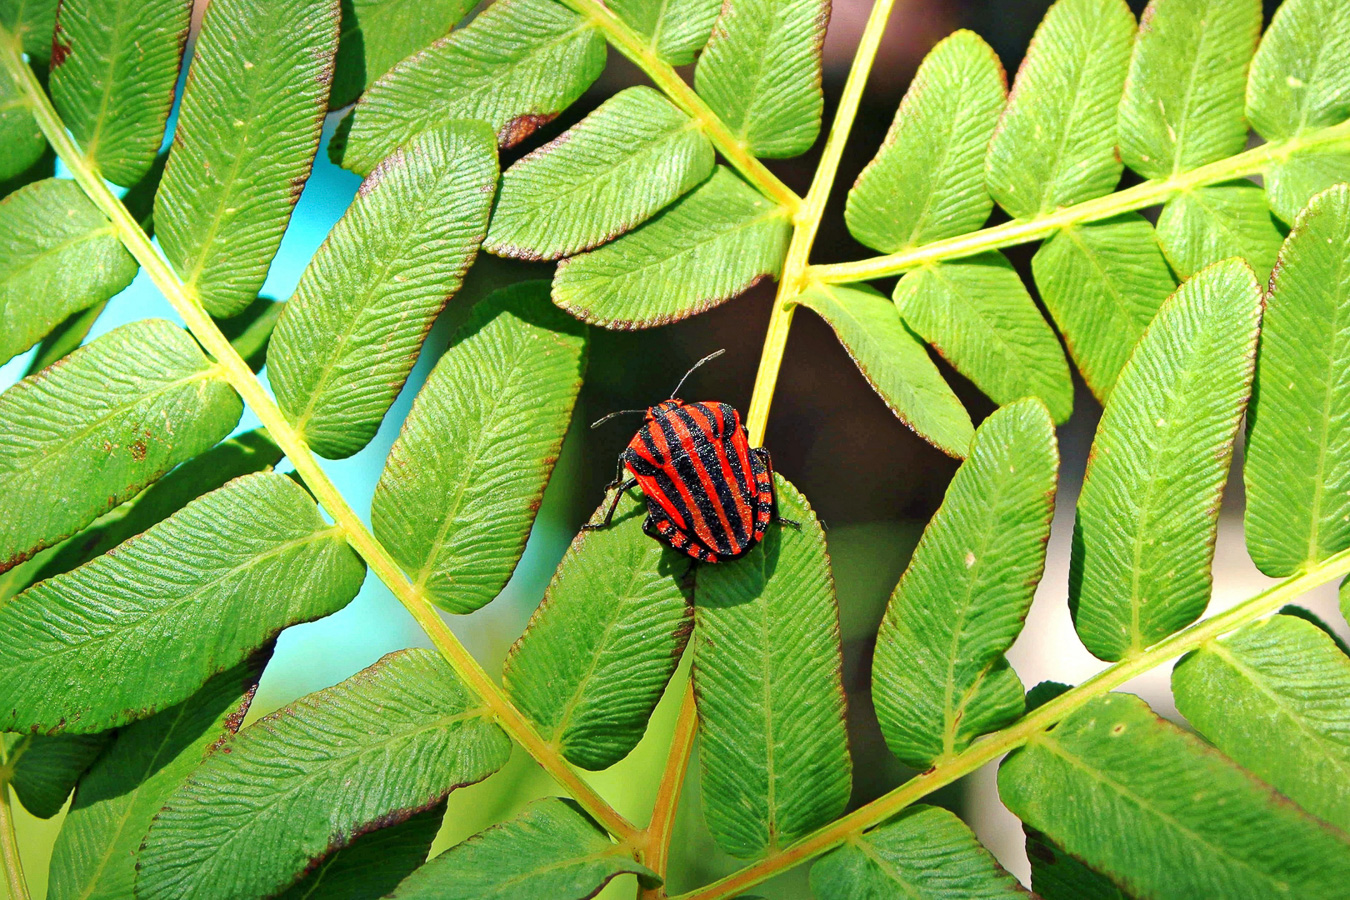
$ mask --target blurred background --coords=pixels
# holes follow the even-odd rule
[[[804,309],[795,319],[766,437],[777,468],[803,491],[825,523],[839,597],[855,776],[853,806],[875,799],[911,775],[886,752],[872,710],[867,684],[874,639],[885,604],[927,520],[939,503],[956,464],[903,427],[864,381],[827,326]],[[525,553],[512,581],[496,601],[473,615],[446,618],[487,670],[498,673],[509,646],[519,636],[575,531],[598,504],[631,429],[619,422],[593,432],[584,425],[613,410],[644,406],[665,398],[688,365],[714,349],[727,348],[727,355],[698,373],[684,392],[686,399],[721,400],[746,410],[775,285],[763,284],[741,297],[683,323],[643,332],[593,331],[590,368],[573,424]],[[822,225],[813,262],[833,262],[872,256],[843,227],[842,210],[846,190],[879,146],[904,91],[926,50],[956,28],[976,30],[999,54],[1011,80],[1049,0],[898,0]],[[409,616],[377,579],[369,576],[358,598],[340,614],[284,632],[250,713],[250,721],[306,693],[334,684],[393,650],[428,643]],[[1075,413],[1060,433],[1062,476],[1046,571],[1027,625],[1008,657],[1028,688],[1044,679],[1076,683],[1104,667],[1083,649],[1072,629],[1065,599],[1073,508],[1100,408],[1079,381]],[[508,262],[483,255],[433,330],[418,365],[376,439],[361,454],[324,466],[357,511],[366,511],[386,455],[416,393],[471,304],[501,283],[551,276],[552,265]],[[328,162],[326,144],[339,114],[330,115],[316,163],[263,291],[268,297],[287,299],[312,254],[351,201],[360,179]],[[454,792],[435,852],[508,816],[521,804],[557,789],[519,749],[507,769],[483,783]],[[602,793],[634,821],[646,822],[687,674],[685,665],[672,683],[643,741],[629,758],[591,779]],[[999,804],[992,765],[930,799],[958,811],[999,859],[1025,883],[1028,873],[1020,824]],[[729,873],[740,864],[717,850],[702,823],[696,762],[692,764],[674,834],[670,888],[680,892]],[[1230,483],[1222,512],[1211,612],[1227,607],[1274,583],[1257,572],[1244,550],[1241,527],[1243,501],[1240,476]],[[870,0],[836,0],[825,48],[826,130],[870,6]],[[603,77],[568,113],[502,159],[503,166],[569,127],[615,91],[646,79],[615,52]],[[179,320],[143,274],[109,305],[90,337],[148,315]],[[19,810],[20,844],[35,900],[45,897],[47,861],[60,818],[39,821]],[[1168,689],[1170,665],[1127,685],[1166,717],[1177,718]],[[806,191],[823,138],[810,154],[769,166],[800,194]],[[756,889],[771,900],[807,898],[805,866]],[[1304,598],[1302,602],[1348,637],[1331,586]],[[992,410],[991,402],[939,361],[977,422]],[[29,360],[25,354],[0,369],[0,388],[18,380]],[[1029,286],[1032,245],[1007,251]],[[632,878],[613,882],[602,897],[632,897]],[[259,424],[247,411],[239,430]]]

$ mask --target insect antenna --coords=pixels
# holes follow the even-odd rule
[[[645,409],[631,409],[613,412],[592,423],[590,427],[593,429],[597,428],[612,419],[625,414],[638,413],[646,413]]]
[[[719,357],[725,353],[725,348],[716,351],[704,357],[694,364],[687,373],[683,376],[670,396],[674,398],[678,397],[681,389],[689,377],[699,368],[705,364]]]

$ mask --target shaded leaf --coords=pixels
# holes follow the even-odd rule
[[[11,698],[0,709],[0,725],[9,730],[92,732],[141,719],[189,697],[212,676],[242,661],[289,625],[316,619],[342,608],[356,595],[364,575],[364,564],[347,545],[338,527],[326,525],[306,490],[282,474],[246,475],[191,503],[135,539],[77,569],[34,585],[0,608],[0,695]]]
[[[800,531],[783,524],[772,524],[763,540],[741,560],[703,567],[697,572],[693,680],[698,703],[702,794],[705,820],[719,848],[742,859],[771,853],[842,814],[851,792],[851,769],[846,728],[837,604],[822,528],[803,496],[781,476],[775,476],[778,509],[783,517],[800,523]]]
[[[699,56],[694,82],[697,91],[745,148],[755,156],[779,158],[795,156],[809,149],[819,133],[823,107],[821,84],[822,47],[830,14],[830,0],[726,0],[705,48]]]
[[[721,8],[721,0],[611,0],[606,5],[640,36],[646,39],[647,45],[659,58],[676,66],[691,64],[696,54],[706,44]]]
[[[1299,213],[1315,195],[1338,183],[1350,181],[1350,154],[1328,152],[1322,150],[1291,154],[1288,158],[1272,162],[1264,173],[1263,178],[1269,209],[1287,223],[1292,224]]]
[[[1126,165],[1147,178],[1164,178],[1240,152],[1246,144],[1247,126],[1243,113],[1247,68],[1253,56],[1262,21],[1261,0],[1151,0],[1143,14],[1119,111],[1119,151]]]
[[[289,889],[278,896],[277,900],[373,900],[387,895],[426,861],[442,824],[445,808],[444,803],[415,814],[403,822],[364,834],[331,855]]]
[[[52,851],[48,893],[49,900],[122,900],[133,896],[138,851],[151,821],[166,800],[214,748],[241,726],[269,653],[263,652],[210,679],[188,699],[151,717],[121,729],[107,751],[83,779]]]
[[[1199,740],[1157,717],[1137,696],[1109,693],[1088,703],[1048,733],[1039,734],[1002,764],[998,777],[1000,797],[1013,813],[1085,863],[1141,896],[1252,898],[1337,896],[1350,876],[1350,846],[1342,834],[1320,824]]]
[[[265,363],[269,343],[280,316],[286,306],[286,301],[279,302],[260,296],[240,313],[228,319],[216,321],[216,325],[254,373],[260,372]]]
[[[1040,832],[1024,826],[1026,837],[1026,850],[1031,868],[1032,889],[1043,900],[1131,900],[1133,899],[1103,875],[1095,871],[1056,845]]]
[[[47,147],[47,142],[33,115],[26,96],[21,88],[9,74],[0,75],[0,181],[5,181],[20,175],[40,160]]]
[[[1123,369],[1098,426],[1077,508],[1070,572],[1070,606],[1078,634],[1088,649],[1100,659],[1116,660],[1150,645],[1197,619],[1209,601],[1217,519],[1235,433],[1247,403],[1263,295],[1249,267],[1239,260],[1228,260],[1204,270],[1185,283],[1164,304]]]
[[[1066,421],[1073,410],[1073,388],[1068,365],[1055,334],[1040,313],[1015,270],[1002,253],[995,251],[960,260],[925,267],[904,275],[895,290],[894,299],[906,324],[936,348],[937,352],[999,405],[1024,397],[1033,396],[1043,399],[1056,422]]]
[[[1304,607],[1293,604],[1286,604],[1278,610],[1279,614],[1298,618],[1310,623],[1332,639],[1335,646],[1345,655],[1350,657],[1350,647],[1340,635],[1323,619]]]
[[[12,774],[8,781],[26,811],[39,818],[49,818],[60,812],[75,785],[108,745],[112,737],[107,731],[88,735],[29,735],[17,738],[16,748],[11,749]],[[6,740],[15,739],[13,735],[5,735]]]
[[[338,0],[277,0],[264,4],[249,0],[211,0],[198,36],[177,122],[174,141],[154,207],[155,228],[165,256],[212,316],[227,317],[240,312],[256,299],[311,167],[325,112],[338,31]]]
[[[105,179],[121,185],[132,185],[150,169],[164,139],[165,126],[172,104],[193,7],[191,0],[61,0],[54,42],[60,52],[51,69],[50,88],[53,104],[87,159],[93,162]]]
[[[0,201],[0,362],[6,361],[36,343],[74,313],[105,301],[130,284],[139,267],[119,240],[113,227],[72,180],[46,179],[22,187]]]
[[[1057,232],[1038,249],[1032,260],[1032,270],[1040,296],[1062,335],[1075,364],[1093,394],[1104,404],[1109,396],[1123,366],[1163,301],[1176,287],[1150,222],[1135,212],[1115,218],[1070,226]]]
[[[644,885],[654,886],[661,880],[632,858],[568,800],[544,798],[532,802],[510,820],[490,828],[443,852],[412,875],[390,897],[399,900],[508,900],[531,897],[553,900],[583,900],[593,896],[614,877],[627,873],[636,874]]]
[[[335,109],[355,101],[358,95],[399,62],[444,36],[474,8],[473,0],[430,0],[415,3],[384,0],[342,0],[340,36],[329,106]]]
[[[486,604],[505,586],[520,557],[567,428],[585,367],[587,340],[583,327],[549,305],[546,282],[524,282],[494,292],[474,310],[428,378],[392,448],[374,495],[371,514],[374,532],[425,597],[445,609],[466,614]]]
[[[555,259],[589,249],[633,229],[712,174],[715,158],[713,147],[696,122],[652,89],[641,85],[617,93],[577,125],[511,166],[505,173],[485,247],[494,254],[531,259]]]
[[[1042,403],[1025,399],[995,411],[976,432],[971,451],[947,489],[943,504],[928,524],[904,574],[891,597],[878,635],[872,666],[872,697],[887,746],[901,761],[920,770],[967,747],[973,738],[1002,727],[1020,716],[1024,707],[1022,683],[1002,659],[1021,629],[1043,571],[1057,479],[1058,456],[1053,425]]]
[[[1308,130],[1333,125],[1350,118],[1350,20],[1343,5],[1335,0],[1285,0],[1276,10],[1253,59],[1246,94],[1246,114],[1254,129],[1269,141],[1294,136]]]
[[[1247,498],[1244,526],[1249,553],[1260,570],[1274,576],[1290,575],[1350,545],[1350,394],[1350,227],[1350,188],[1342,184],[1318,196],[1299,221],[1283,248],[1267,299],[1243,471]]]
[[[590,324],[624,330],[666,324],[703,312],[749,289],[765,276],[778,276],[792,231],[788,212],[760,195],[723,166],[719,166],[708,180],[649,222],[609,244],[560,262],[553,284],[554,303]]]
[[[612,524],[600,530],[582,531],[573,541],[524,633],[509,650],[503,673],[504,686],[514,702],[535,724],[544,738],[558,746],[567,760],[590,770],[606,769],[627,755],[643,736],[650,717],[679,662],[692,627],[692,567],[688,559],[642,533],[646,503],[627,495],[620,503]]]
[[[1165,204],[1157,220],[1158,239],[1172,267],[1183,280],[1197,271],[1220,260],[1236,256],[1244,257],[1257,272],[1259,280],[1264,282],[1274,265],[1283,238],[1271,217],[1263,190],[1247,181],[1197,188],[1177,195]]]
[[[46,63],[50,57],[59,0],[7,0],[0,4],[0,24],[12,35],[19,39],[23,51],[36,61]]]
[[[820,284],[812,287],[797,300],[821,316],[832,328],[869,383],[904,424],[950,457],[965,457],[974,431],[969,415],[942,377],[922,345],[906,327],[893,303],[871,289]]]
[[[1014,217],[1031,217],[1110,193],[1118,184],[1123,166],[1115,153],[1117,112],[1135,36],[1135,19],[1123,0],[1059,0],[1047,12],[1029,46],[990,147],[986,163],[989,191],[997,202]]]
[[[878,900],[903,897],[918,900],[1013,900],[1030,896],[978,841],[973,833],[956,815],[942,808],[920,805],[909,808],[889,821],[851,840],[813,864],[810,875],[811,892],[819,900]]]
[[[427,132],[383,161],[363,184],[355,200],[312,259],[279,322],[268,360],[269,376],[282,409],[315,452],[330,458],[344,458],[368,444],[412,369],[428,330],[472,263],[486,230],[497,179],[496,146],[491,132],[481,123],[464,122]]]
[[[186,332],[162,319],[147,319],[122,326],[69,355],[60,365],[24,379],[0,395],[0,571],[79,530],[177,465],[215,444],[233,429],[243,409],[239,398]]]
[[[38,346],[25,371],[24,376],[33,375],[64,357],[80,346],[107,305],[107,301],[103,301],[87,309],[72,314],[44,337]]]
[[[974,32],[960,30],[943,40],[925,57],[901,103],[879,152],[862,172],[848,194],[844,217],[850,232],[860,242],[885,254],[969,232],[983,226],[993,206],[983,178],[986,150],[1005,103],[1006,81],[1002,66],[992,49]]]
[[[141,852],[136,894],[142,900],[185,897],[216,898],[265,895],[288,887],[309,868],[373,828],[387,826],[439,805],[453,788],[483,780],[507,762],[512,742],[435,651],[417,649],[395,652],[338,685],[306,696],[244,729],[204,762],[167,802],[153,822]]]
[[[417,134],[457,119],[480,119],[490,124],[503,148],[513,146],[566,109],[589,87],[605,66],[606,42],[590,23],[553,0],[506,0],[494,3],[469,24],[394,67],[367,90],[330,147],[334,161],[361,174],[369,173],[384,158]]]
[[[1171,680],[1177,708],[1196,729],[1236,763],[1261,778],[1308,811],[1343,830],[1350,830],[1350,713],[1344,701],[1350,694],[1350,660],[1318,626],[1293,616],[1279,615],[1248,625],[1225,639],[1208,642],[1178,662]]]

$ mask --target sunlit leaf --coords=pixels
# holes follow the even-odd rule
[[[106,308],[108,301],[103,301],[87,309],[72,314],[47,334],[37,346],[24,375],[33,375],[67,355],[81,345],[100,315]]]
[[[332,458],[348,457],[369,443],[411,371],[428,330],[472,263],[485,233],[497,179],[496,146],[491,132],[481,123],[462,122],[427,132],[383,161],[363,184],[355,200],[312,259],[279,321],[268,359],[269,376],[282,409],[316,453]]]
[[[1032,270],[1042,301],[1058,326],[1078,370],[1096,397],[1104,403],[1113,389],[1120,371],[1161,304],[1176,286],[1151,224],[1136,212],[1115,218],[1065,227],[1040,246],[1032,260]]]
[[[650,88],[639,86],[617,93],[576,126],[514,164],[503,175],[501,192],[484,247],[495,254],[530,259],[555,259],[595,247],[637,226],[704,180],[714,169],[714,150],[696,122]]]
[[[1056,336],[1040,313],[1015,270],[1002,253],[994,251],[965,259],[928,266],[906,274],[896,286],[894,298],[906,325],[933,346],[941,356],[997,403],[1004,404],[1032,395],[1043,400],[1057,423],[1067,420],[1073,409],[1073,387],[1066,359]]]
[[[581,532],[569,548],[522,637],[510,648],[503,675],[504,685],[515,703],[530,717],[546,740],[553,741],[571,762],[592,770],[604,769],[626,756],[643,736],[650,716],[680,660],[692,626],[692,565],[689,559],[645,535],[641,526],[646,504],[629,496],[621,501],[612,524],[599,530]]]
[[[747,290],[766,276],[778,276],[792,231],[789,214],[751,188],[721,165],[707,181],[647,223],[603,247],[560,262],[553,286],[553,301],[573,315],[590,323],[618,329],[644,328],[674,322],[705,311]]]
[[[103,302],[125,288],[135,276],[139,266],[122,245],[110,223],[72,180],[46,179],[21,188],[0,200],[0,363],[34,345],[74,313]]]
[[[24,379],[0,395],[0,570],[7,569],[38,550],[73,534],[177,465],[215,444],[232,430],[243,409],[238,397],[186,332],[162,319],[148,319],[122,326],[73,353],[60,365]]]
[[[107,180],[123,185],[132,185],[149,170],[163,141],[165,125],[172,105],[193,5],[191,0],[63,0],[59,9],[50,79],[52,102],[84,154]]]
[[[611,0],[606,5],[639,34],[658,57],[674,65],[686,65],[694,61],[695,54],[706,44],[721,8],[720,0]]]
[[[1263,179],[1270,210],[1287,223],[1292,224],[1299,213],[1315,195],[1338,183],[1350,181],[1350,154],[1327,152],[1324,147],[1317,150],[1292,153],[1288,158],[1272,162],[1265,171]]]
[[[1246,113],[1254,129],[1268,140],[1292,137],[1310,129],[1332,126],[1350,118],[1350,17],[1339,0],[1286,0],[1279,5],[1253,59],[1247,87]]]
[[[1107,694],[1088,703],[1048,733],[1039,734],[1002,764],[998,778],[1000,798],[1013,813],[1080,860],[1141,896],[1250,898],[1338,896],[1350,875],[1350,846],[1344,835],[1319,823],[1195,737],[1155,716],[1141,700],[1129,694]]]
[[[341,0],[341,29],[330,100],[330,107],[337,108],[357,100],[358,95],[397,63],[444,36],[474,8],[473,0],[420,0],[416,2],[400,0]]]
[[[1343,184],[1317,197],[1286,242],[1267,299],[1247,440],[1244,479],[1247,500],[1244,527],[1249,552],[1259,569],[1272,576],[1289,575],[1350,545],[1350,341],[1350,189]]]
[[[830,325],[869,383],[901,421],[944,453],[959,458],[966,455],[973,433],[970,417],[921,344],[906,327],[893,303],[871,289],[818,284],[800,296],[797,300],[821,316]]]
[[[1158,240],[1173,268],[1182,279],[1220,260],[1238,256],[1245,258],[1257,272],[1258,278],[1264,283],[1274,265],[1283,237],[1273,222],[1263,190],[1248,181],[1197,188],[1180,194],[1165,203],[1157,221]]]
[[[616,844],[569,801],[546,797],[532,802],[513,818],[484,831],[445,851],[408,878],[390,897],[394,900],[516,900],[520,898],[547,898],[551,900],[587,900],[612,879],[624,873],[637,874],[644,885],[660,884],[660,879],[630,857],[623,847]]]
[[[1026,399],[996,411],[977,429],[971,450],[949,486],[941,507],[930,521],[889,603],[878,635],[872,667],[872,697],[888,748],[903,762],[920,770],[965,748],[973,738],[1008,724],[1023,712],[1023,685],[1002,658],[1020,631],[1042,573],[1056,490],[1058,458],[1053,425],[1042,403]]]
[[[775,476],[779,513],[801,525],[773,524],[760,544],[740,560],[702,567],[697,576],[693,674],[699,715],[700,761],[704,818],[719,848],[739,858],[761,856],[787,845],[842,813],[851,790],[851,769],[846,728],[837,602],[821,525],[801,494],[780,476]]]
[[[426,597],[447,610],[467,614],[492,600],[506,584],[519,559],[569,423],[585,367],[587,340],[583,327],[550,305],[547,282],[525,282],[497,291],[479,304],[443,355],[415,401],[381,475],[372,504],[373,531]]]
[[[759,157],[794,157],[810,148],[819,132],[823,108],[821,84],[822,48],[831,7],[828,0],[726,0],[705,48],[700,54],[694,80],[696,90],[748,151]]]
[[[1118,184],[1123,166],[1115,152],[1117,111],[1135,35],[1135,20],[1124,0],[1057,0],[1038,27],[1022,63],[989,151],[986,165],[989,191],[997,202],[1014,217],[1030,217],[1107,194]]]
[[[308,869],[374,827],[388,826],[439,804],[453,788],[482,780],[506,764],[512,743],[436,652],[418,649],[395,652],[338,685],[306,696],[249,726],[214,752],[168,800],[154,821],[141,852],[135,895],[142,900],[165,898],[224,898],[266,896],[288,887]]]
[[[283,893],[276,900],[373,900],[387,895],[426,861],[441,826],[445,810],[444,803],[415,814],[405,821],[360,835],[354,841],[327,857],[312,871]]]
[[[1245,146],[1248,128],[1243,115],[1247,70],[1253,56],[1262,21],[1261,0],[1151,0],[1142,17],[1119,112],[1119,151],[1126,165],[1148,178],[1164,178],[1240,152]]]
[[[325,112],[338,31],[338,0],[213,0],[207,7],[180,107],[173,146],[155,202],[155,228],[166,257],[211,314],[224,317],[240,312],[256,299],[311,167]]]
[[[606,42],[590,23],[553,0],[502,0],[494,3],[472,22],[391,69],[364,94],[358,104],[330,148],[334,161],[358,173],[367,174],[387,155],[419,133],[457,119],[483,119],[493,128],[502,147],[515,145],[571,105],[602,72],[606,57]]]
[[[1236,429],[1247,404],[1263,295],[1249,267],[1239,260],[1227,260],[1196,274],[1166,301],[1122,371],[1099,424],[1077,509],[1070,575],[1070,606],[1078,634],[1090,651],[1101,659],[1116,660],[1150,645],[1197,619],[1209,601],[1217,519]]]
[[[849,231],[860,243],[887,253],[962,234],[981,227],[994,205],[985,185],[984,170],[986,150],[1005,103],[1006,82],[1002,66],[992,49],[974,32],[960,30],[943,40],[925,57],[897,111],[883,145],[850,189],[844,214]]]
[[[37,818],[49,818],[60,812],[76,783],[106,748],[113,736],[108,731],[92,734],[24,735],[4,735],[12,768],[9,784],[26,810]]]
[[[325,524],[309,494],[292,480],[276,473],[245,476],[191,503],[135,539],[77,569],[35,585],[0,607],[0,694],[11,698],[0,711],[0,726],[10,730],[93,732],[145,718],[190,696],[213,675],[233,666],[267,643],[283,628],[335,612],[353,599],[364,577],[364,564],[347,545],[339,528]]]
[[[1023,827],[1026,834],[1026,850],[1031,868],[1031,886],[1036,895],[1044,900],[1133,900],[1130,896],[1109,880],[1057,846],[1043,834],[1030,827]]]
[[[8,0],[0,4],[0,24],[19,40],[23,51],[36,61],[46,63],[51,55],[52,41],[59,0]]]

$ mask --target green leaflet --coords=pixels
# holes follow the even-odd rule
[[[569,801],[550,797],[531,802],[514,818],[492,827],[443,852],[407,879],[391,896],[391,900],[516,900],[520,898],[546,898],[550,900],[587,900],[618,874],[635,873],[644,885],[656,886],[661,880],[630,856]]]
[[[341,0],[341,30],[329,103],[333,110],[355,101],[361,93],[396,64],[444,36],[474,8],[473,0],[430,0],[414,3],[385,0]]]
[[[139,267],[120,242],[113,227],[73,181],[53,178],[31,183],[0,200],[0,363],[30,348],[72,314],[105,301],[130,284]]]
[[[793,227],[786,211],[758,193],[726,168],[719,165],[709,179],[649,222],[609,244],[560,262],[553,284],[554,303],[590,324],[624,330],[667,324],[703,312],[747,290],[766,276],[778,277]]]
[[[1275,897],[1331,897],[1341,895],[1350,873],[1350,846],[1342,834],[1322,825],[1199,740],[1155,716],[1138,697],[1113,692],[1089,702],[1049,732],[1034,736],[1027,746],[1008,757],[997,775],[1001,799],[1013,813],[1088,865],[1144,897],[1221,897],[1239,900]]]
[[[338,0],[212,0],[198,36],[176,126],[174,143],[154,205],[155,228],[166,257],[212,315],[226,317],[239,313],[255,300],[312,165],[326,107],[338,26]]]
[[[974,431],[970,417],[921,344],[906,327],[894,304],[867,286],[851,287],[819,284],[798,297],[798,302],[816,312],[829,324],[872,387],[907,427],[951,457],[965,457]]]
[[[286,306],[286,301],[279,302],[260,296],[240,313],[228,319],[216,320],[215,325],[229,341],[254,373],[261,371],[264,366],[269,343],[280,316]]]
[[[0,570],[7,569],[38,551],[74,533],[178,464],[215,444],[232,430],[243,410],[239,398],[184,330],[158,318],[124,325],[71,354],[61,365],[28,377],[0,395]]]
[[[1172,267],[1183,280],[1212,263],[1235,256],[1244,257],[1257,272],[1258,279],[1264,283],[1272,269],[1283,237],[1271,217],[1263,189],[1246,181],[1197,188],[1177,195],[1165,204],[1157,220],[1158,239]]]
[[[842,814],[851,792],[851,768],[846,730],[837,603],[822,528],[804,497],[781,476],[774,476],[780,515],[800,523],[800,531],[784,524],[772,524],[763,541],[741,560],[703,567],[697,574],[693,675],[699,714],[700,760],[705,820],[720,849],[743,859],[773,852]]]
[[[525,282],[501,289],[479,304],[442,356],[415,402],[391,451],[374,495],[371,511],[373,531],[427,599],[452,612],[468,613],[490,602],[506,584],[519,559],[569,423],[585,366],[587,342],[585,328],[549,305],[547,282]]]
[[[435,651],[416,649],[395,652],[336,686],[308,695],[247,727],[206,760],[167,801],[155,820],[141,850],[136,895],[139,899],[264,897],[292,885],[309,867],[365,832],[438,805],[453,788],[483,780],[507,762],[512,742]]]
[[[1142,17],[1119,112],[1119,150],[1126,165],[1147,178],[1164,178],[1240,152],[1246,144],[1247,130],[1243,109],[1247,70],[1256,46],[1262,20],[1261,0],[1151,0]]]
[[[556,744],[568,760],[590,770],[605,769],[622,759],[636,746],[683,653],[692,625],[692,567],[688,559],[645,535],[641,527],[646,504],[628,495],[621,501],[612,525],[596,531],[582,531],[573,541],[522,637],[510,648],[503,674],[504,686],[514,702],[533,721],[545,739]]]
[[[1299,213],[1315,195],[1338,183],[1350,181],[1350,154],[1323,152],[1292,153],[1289,158],[1271,163],[1264,173],[1264,185],[1270,209],[1285,222],[1292,224]]]
[[[355,200],[312,259],[279,322],[268,360],[269,376],[282,409],[316,453],[335,459],[355,454],[371,440],[414,365],[424,339],[439,311],[459,288],[487,230],[498,172],[494,135],[480,122],[460,122],[424,133],[382,162],[363,184]]]
[[[888,900],[901,897],[916,900],[1016,900],[1030,896],[978,841],[969,828],[949,810],[917,804],[882,825],[852,839],[815,863],[810,870],[810,887],[816,900]]]
[[[1335,0],[1287,0],[1279,5],[1253,59],[1246,91],[1246,114],[1254,129],[1269,141],[1295,136],[1308,129],[1332,126],[1350,118],[1350,20],[1343,5]]]
[[[823,108],[821,84],[822,47],[830,12],[829,0],[726,0],[695,71],[695,89],[749,152],[756,156],[778,158],[797,156],[811,147],[819,132]]]
[[[961,29],[943,40],[925,57],[899,107],[881,148],[848,192],[844,218],[851,234],[860,242],[885,254],[973,231],[985,223],[993,206],[983,175],[987,147],[1005,103],[1006,81],[1002,66],[992,49],[975,33]]]
[[[1151,224],[1139,213],[1128,213],[1115,218],[1066,227],[1041,244],[1032,260],[1032,270],[1039,293],[1060,331],[1077,368],[1097,399],[1105,404],[1127,359],[1162,302],[1176,287]]]
[[[8,730],[89,733],[141,719],[190,697],[208,678],[247,657],[287,626],[320,618],[341,608],[354,597],[364,577],[364,564],[345,543],[339,528],[325,524],[308,492],[280,473],[243,476],[193,502],[131,541],[75,570],[38,583],[0,607],[0,695],[12,698],[0,712],[0,726]]]
[[[1201,733],[1229,757],[1311,813],[1345,831],[1350,828],[1350,715],[1344,700],[1350,693],[1350,662],[1328,634],[1314,624],[1292,616],[1280,615],[1248,625],[1229,637],[1207,643],[1181,660],[1173,672],[1172,685],[1178,710]]]
[[[394,67],[368,89],[329,147],[334,161],[361,174],[369,173],[382,158],[417,134],[456,119],[480,119],[490,124],[503,148],[515,145],[567,108],[589,87],[605,66],[606,42],[591,24],[553,0],[506,0],[494,3],[468,25]]]
[[[139,848],[154,815],[168,798],[216,746],[239,729],[248,709],[269,653],[261,653],[210,679],[188,699],[151,717],[121,729],[107,751],[81,781],[69,813],[53,848],[48,891],[48,900],[122,900],[132,897]]]
[[[676,66],[686,65],[693,62],[696,54],[706,44],[721,8],[720,0],[610,0],[607,6],[639,35],[647,40],[647,46],[660,58]]]
[[[0,25],[20,40],[23,52],[37,62],[46,63],[50,57],[58,5],[59,0],[7,0],[0,4]]]
[[[446,805],[440,804],[432,808],[415,814],[403,822],[366,833],[327,857],[312,871],[276,898],[280,900],[368,900],[387,895],[426,861],[443,820]]]
[[[1070,574],[1070,606],[1078,634],[1088,649],[1102,660],[1116,660],[1146,647],[1197,619],[1208,604],[1217,517],[1236,429],[1247,404],[1263,295],[1249,267],[1240,260],[1226,260],[1196,274],[1166,301],[1125,366],[1101,416],[1077,509]]]
[[[997,202],[1014,217],[1031,217],[1110,193],[1118,184],[1123,166],[1115,153],[1117,109],[1127,73],[1135,31],[1135,19],[1123,0],[1060,0],[1050,8],[1030,44],[989,149],[986,166],[989,191]]]
[[[80,346],[107,305],[108,301],[103,301],[85,310],[74,313],[48,333],[37,346],[24,375],[33,375],[64,357]]]
[[[695,122],[651,88],[639,85],[614,95],[576,126],[511,166],[503,175],[502,187],[484,247],[494,254],[530,259],[558,259],[602,244],[640,224],[703,181],[714,170],[714,147]]]
[[[995,251],[960,260],[928,266],[906,274],[896,286],[894,300],[906,324],[927,341],[945,359],[997,403],[1004,404],[1032,395],[1044,401],[1056,422],[1066,422],[1073,409],[1073,386],[1062,348],[1011,264],[1000,252]]]
[[[1133,900],[1109,880],[1057,846],[1044,835],[1033,828],[1024,826],[1026,837],[1026,851],[1031,867],[1031,886],[1036,895],[1044,900]]]
[[[1290,575],[1350,545],[1350,422],[1345,421],[1350,402],[1350,274],[1350,189],[1342,184],[1316,197],[1284,245],[1268,298],[1249,424],[1244,477],[1247,495],[1245,522],[1248,550],[1259,569],[1272,576]]]
[[[20,175],[39,161],[47,147],[47,143],[32,113],[25,95],[13,79],[6,75],[0,77],[0,183]]]
[[[60,812],[75,785],[108,745],[112,736],[107,732],[85,735],[60,734],[56,735],[4,735],[13,768],[9,783],[18,798],[28,812],[39,818],[49,818]]]
[[[1007,725],[1024,712],[1022,683],[1002,658],[1019,633],[1043,571],[1057,481],[1058,457],[1053,424],[1042,403],[1025,399],[995,411],[976,432],[970,453],[948,488],[943,504],[928,524],[905,573],[891,597],[877,638],[872,675],[873,702],[887,746],[902,762],[920,770],[967,747],[973,738]]]
[[[149,170],[160,148],[173,99],[192,12],[192,0],[62,0],[54,40],[59,49],[51,70],[50,89],[54,106],[86,156],[107,180],[129,187]]]

